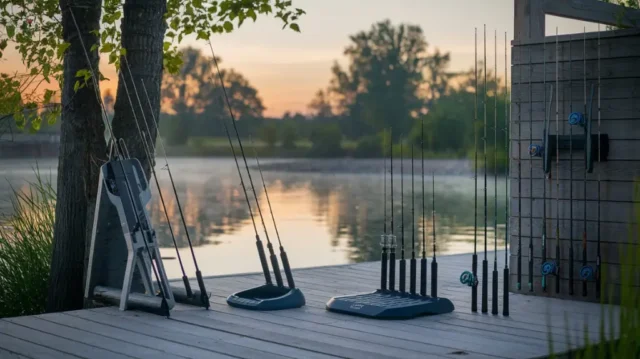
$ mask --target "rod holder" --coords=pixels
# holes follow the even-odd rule
[[[602,134],[599,136],[595,133],[587,137],[583,136],[574,136],[571,140],[573,150],[587,150],[586,160],[587,172],[592,174],[594,161],[598,158],[598,151],[600,151],[601,161],[607,161],[609,152],[609,139],[608,134]],[[559,150],[568,150],[570,145],[570,136],[566,135],[547,135],[546,144],[543,149],[543,156],[544,162],[543,166],[545,175],[550,172],[552,163],[557,150],[556,143],[558,140]]]

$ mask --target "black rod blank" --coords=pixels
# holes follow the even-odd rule
[[[484,151],[484,216],[484,258],[482,264],[482,272],[483,276],[482,281],[482,305],[481,309],[482,313],[488,313],[488,272],[487,249],[487,222],[488,218],[487,197],[487,128],[487,108],[486,104],[487,100],[487,82],[486,59],[486,25],[484,25],[484,83],[483,105],[484,115],[484,133],[483,137]]]
[[[414,196],[415,198],[414,183],[414,147],[411,143],[411,209],[412,243],[412,248],[410,264],[410,293],[416,295],[416,268],[415,245],[415,203]]]

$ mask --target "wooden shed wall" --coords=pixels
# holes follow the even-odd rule
[[[629,245],[634,249],[639,245],[640,195],[640,31],[636,30],[601,31],[599,47],[597,33],[587,33],[585,42],[582,34],[559,35],[556,55],[556,36],[547,36],[544,41],[513,41],[512,48],[511,160],[510,243],[511,291],[517,291],[517,259],[519,246],[522,254],[522,293],[528,293],[528,243],[533,237],[534,281],[534,295],[569,297],[576,299],[595,300],[595,282],[588,283],[588,297],[582,297],[582,283],[578,277],[582,263],[582,243],[585,204],[587,209],[587,256],[589,265],[595,266],[598,231],[598,175],[600,175],[600,229],[602,262],[608,273],[605,283],[613,284],[615,298],[619,297],[621,264],[624,251],[620,245]],[[569,136],[570,128],[567,120],[571,110],[584,112],[584,72],[586,58],[586,76],[587,98],[593,83],[594,89],[592,134],[598,134],[598,46],[600,50],[600,106],[601,132],[610,137],[608,161],[594,164],[594,172],[587,175],[586,202],[584,195],[584,150],[574,150],[572,161],[567,150],[561,150],[558,171],[554,155],[551,168],[551,179],[545,178],[540,157],[529,157],[528,147],[531,142],[541,145],[545,106],[545,78],[548,102],[551,84],[554,88],[554,97],[551,105],[550,134],[556,134],[556,95],[558,102],[558,133]],[[560,266],[561,294],[555,294],[555,276],[548,277],[548,288],[545,294],[541,288],[543,205],[546,197],[546,213],[547,259],[555,259],[556,229],[559,217],[561,255]],[[569,296],[569,252],[572,245],[574,252],[574,296]],[[583,136],[583,128],[574,125],[573,133],[575,140]],[[633,286],[640,287],[640,268],[636,268]],[[556,73],[556,56],[558,61],[558,69]],[[556,74],[559,82],[556,89]],[[556,179],[560,189],[556,190]]]

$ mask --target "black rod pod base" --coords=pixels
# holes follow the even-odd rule
[[[227,304],[234,307],[250,310],[261,311],[268,311],[289,309],[301,307],[305,305],[305,298],[302,292],[297,288],[292,288],[277,286],[270,284],[266,284],[261,286],[253,288],[232,294],[227,299]]]
[[[450,313],[455,309],[453,303],[449,300],[445,298],[435,298],[427,296],[423,296],[406,293],[377,290],[374,292],[335,297],[331,298],[326,305],[326,309],[333,312],[376,319],[409,319],[420,316],[442,314]]]

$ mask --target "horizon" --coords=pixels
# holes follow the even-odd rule
[[[482,60],[482,26],[487,23],[487,61],[489,66],[493,67],[493,31],[498,31],[498,75],[504,79],[504,31],[509,41],[513,40],[513,0],[488,0],[483,4],[461,0],[452,0],[445,2],[433,0],[398,0],[395,7],[388,7],[384,0],[351,0],[347,3],[336,0],[326,0],[322,2],[307,0],[295,0],[293,5],[307,11],[298,22],[302,33],[283,28],[279,21],[267,15],[260,18],[255,22],[247,22],[231,33],[218,35],[211,40],[223,68],[233,68],[244,76],[257,91],[265,106],[264,117],[282,117],[286,112],[308,114],[307,106],[318,90],[327,88],[331,77],[331,67],[335,61],[345,66],[344,48],[349,45],[349,36],[358,32],[369,30],[373,24],[388,19],[396,26],[402,23],[420,26],[429,45],[427,50],[430,54],[437,49],[452,54],[448,70],[452,72],[467,70],[473,67],[474,48],[473,44],[474,28],[478,27],[478,58]],[[581,32],[585,25],[588,31],[595,31],[596,24],[547,16],[546,34],[554,33],[557,25],[561,34]],[[107,59],[102,55],[100,65],[105,76],[112,80],[100,82],[102,95],[107,91],[115,92],[117,88],[117,75],[113,66],[108,65]],[[8,48],[2,72],[19,72],[22,67],[17,51]],[[202,50],[205,57],[210,55],[204,41],[196,41],[194,35],[184,39],[181,48],[190,46]],[[449,26],[453,23],[469,24],[468,28],[459,26]],[[326,27],[326,19],[330,18],[331,28]],[[458,10],[463,6],[468,10],[463,13]],[[428,15],[436,10],[440,16]],[[510,56],[510,42],[506,50]],[[445,34],[441,31],[443,27],[447,29]],[[343,11],[335,12],[339,7]]]

